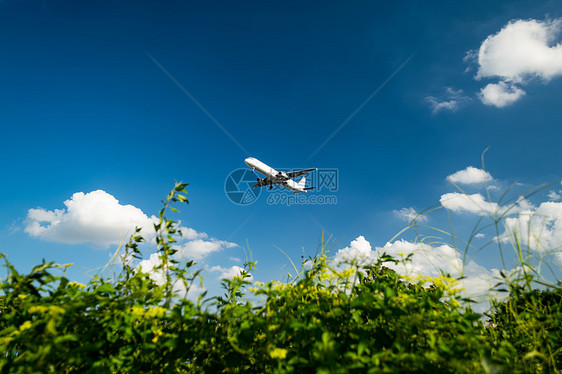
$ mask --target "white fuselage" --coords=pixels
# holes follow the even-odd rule
[[[280,184],[296,192],[301,192],[305,193],[307,192],[304,188],[304,186],[301,186],[296,182],[289,178],[287,174],[281,171],[278,171],[257,159],[253,157],[245,158],[245,163],[254,170],[256,170],[267,177],[264,180],[265,185]]]

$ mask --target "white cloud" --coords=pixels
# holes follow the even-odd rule
[[[456,90],[450,87],[445,87],[445,94],[440,98],[433,96],[429,96],[425,98],[425,102],[429,104],[433,114],[437,113],[444,110],[448,110],[454,112],[465,104],[471,100],[468,97],[464,95],[464,91],[462,89]]]
[[[515,245],[529,248],[541,257],[553,255],[556,263],[562,267],[562,202],[551,201],[543,202],[537,207],[521,196],[515,204],[500,206],[496,203],[486,201],[482,195],[478,194],[469,195],[458,193],[448,193],[441,196],[440,202],[445,207],[456,213],[469,213],[481,216],[495,213],[506,216],[502,222],[505,229],[499,238],[504,242],[511,242]]]
[[[165,278],[163,272],[158,272],[153,268],[160,266],[162,262],[159,256],[159,253],[152,253],[148,259],[143,260],[139,263],[138,268],[142,270],[143,273],[149,274],[151,279],[158,285],[163,285],[165,282]]]
[[[420,223],[427,222],[429,218],[425,215],[419,215],[414,208],[410,207],[411,208],[405,208],[405,207],[399,210],[393,210],[393,213],[395,217],[401,220],[405,221],[409,223],[413,221],[415,219],[416,222]]]
[[[140,269],[144,273],[148,275],[155,284],[161,286],[165,284],[166,280],[164,269],[156,269],[163,264],[158,253],[152,253],[149,258],[150,259],[143,260],[138,264],[137,269]],[[189,291],[183,281],[177,279],[173,280],[173,284],[172,288],[175,295],[182,298],[194,298],[200,293],[205,291],[205,288],[200,288],[197,284],[193,283],[189,286]]]
[[[487,85],[481,89],[478,95],[481,101],[486,105],[492,105],[501,108],[509,105],[515,102],[525,95],[525,91],[516,86],[512,84],[509,85],[504,82],[500,82],[496,84],[492,83]]]
[[[500,108],[508,106],[516,102],[526,95],[523,87],[533,80],[539,80],[545,85],[551,80],[562,75],[562,41],[560,37],[562,29],[562,18],[547,20],[511,20],[497,33],[487,36],[480,46],[478,50],[468,50],[463,61],[477,66],[476,80],[489,79],[496,80],[482,87],[477,95],[482,103]],[[447,87],[441,97],[429,96],[425,98],[434,114],[444,110],[454,111],[471,100],[461,90],[457,90]],[[469,65],[465,72],[471,71],[473,67]]]
[[[153,240],[155,233],[153,224],[159,222],[155,216],[149,217],[138,208],[131,205],[121,205],[116,198],[104,191],[98,190],[88,193],[78,192],[72,195],[71,199],[64,202],[66,209],[56,209],[51,211],[40,208],[29,210],[26,222],[25,232],[32,236],[46,240],[71,244],[91,243],[97,246],[104,248],[126,241],[133,232],[135,227],[142,227],[141,234],[146,241]],[[177,256],[181,259],[187,258],[198,260],[211,253],[237,246],[236,244],[211,238],[205,232],[199,232],[192,228],[182,226],[180,221],[178,228],[182,233],[181,237],[177,239]]]
[[[533,205],[531,204],[525,199],[521,197],[518,201],[513,204],[501,206],[494,202],[488,202],[480,193],[474,194],[457,193],[456,192],[443,194],[440,199],[441,205],[450,210],[457,213],[469,213],[482,216],[493,214],[504,215],[515,215],[522,211],[533,208]]]
[[[51,211],[40,208],[29,210],[26,222],[25,232],[32,236],[46,240],[71,244],[90,243],[105,248],[119,243],[127,239],[136,227],[143,227],[142,234],[148,234],[153,231],[153,224],[156,220],[155,216],[149,217],[138,208],[131,205],[121,205],[116,198],[104,191],[98,190],[87,193],[77,192],[70,199],[63,202],[67,209],[56,209]]]
[[[217,279],[231,279],[235,277],[240,277],[240,276],[244,270],[243,268],[235,265],[228,268],[224,268],[220,266],[214,266],[209,269],[210,271],[215,272],[219,272],[220,274]],[[244,278],[249,281],[253,281],[253,277],[250,273],[250,277]]]
[[[440,101],[435,97],[433,96],[430,96],[426,97],[425,101],[429,103],[432,110],[432,113],[437,113],[440,111],[445,110],[456,111],[458,108],[458,103],[456,100]]]
[[[210,238],[209,240],[196,239],[176,246],[177,251],[173,256],[174,260],[181,261],[186,259],[197,260],[201,259],[211,253],[219,251],[225,248],[229,248],[237,246],[235,243]],[[145,273],[158,285],[164,285],[166,277],[163,269],[157,269],[162,263],[159,253],[152,253],[149,258],[139,262],[136,269],[140,269]],[[186,287],[181,280],[175,280],[173,284],[174,293],[179,297],[187,297],[191,298],[206,290],[199,287],[195,284],[191,285],[189,290],[186,294]],[[210,269],[212,271],[221,271],[220,279],[231,278],[234,276],[239,275],[242,268],[235,266],[226,269],[219,266],[215,266]],[[251,276],[249,280],[254,279]]]
[[[512,20],[496,34],[488,36],[481,45],[478,54],[479,69],[475,78],[498,77],[505,81],[516,82],[523,82],[529,77],[537,77],[547,81],[562,74],[562,45],[557,38],[561,32],[562,19],[540,21],[532,19],[528,20]]]
[[[474,237],[478,239],[483,238],[487,237],[486,236],[485,234],[481,233],[477,233]]]
[[[404,240],[399,240],[392,243],[388,243],[383,247],[378,247],[373,251],[370,244],[362,235],[351,242],[350,246],[339,250],[333,260],[337,263],[346,263],[353,262],[363,265],[374,263],[380,256],[384,252],[398,259],[412,254],[411,261],[404,263],[384,263],[384,265],[391,268],[400,274],[414,277],[418,275],[424,275],[434,277],[444,274],[448,274],[454,278],[464,277],[460,282],[460,286],[464,288],[464,295],[469,296],[480,302],[486,302],[491,287],[499,280],[499,273],[497,269],[488,270],[473,261],[463,266],[462,255],[453,248],[447,245],[435,246],[423,243],[414,243]]]
[[[490,273],[483,267],[472,261],[465,266],[462,261],[460,253],[448,245],[434,246],[422,243],[414,243],[404,240],[400,240],[393,243],[388,243],[378,251],[383,252],[398,258],[400,253],[406,255],[413,254],[411,262],[401,263],[392,266],[401,273],[413,276],[421,274],[434,277],[444,273],[456,278],[460,277],[464,275],[472,283],[480,282],[485,287],[479,287],[476,293],[474,288],[469,291],[478,294],[487,293],[490,287],[489,282],[489,277]]]
[[[550,191],[548,195],[548,198],[552,201],[556,201],[560,200],[561,197],[560,194],[554,191]]]
[[[506,230],[502,238],[505,240],[516,237],[522,245],[527,245],[533,250],[542,254],[547,253],[562,252],[562,202],[556,202],[550,201],[541,203],[538,207],[524,210],[519,213],[518,216],[506,218],[504,225]]]
[[[479,193],[470,195],[461,193],[447,193],[442,195],[439,202],[446,208],[456,213],[466,212],[478,215],[487,215],[495,212],[499,212],[499,207],[497,203],[491,202],[487,202],[483,196]]]
[[[523,97],[526,92],[515,84],[523,85],[533,78],[539,78],[545,83],[558,76],[562,75],[562,45],[558,37],[562,28],[562,18],[542,21],[532,19],[528,20],[512,20],[497,33],[486,38],[479,48],[477,61],[479,66],[475,79],[490,78],[498,78],[500,82],[489,84],[480,91],[479,98],[484,104],[499,107],[503,107],[513,103]],[[467,56],[475,55],[469,52]]]
[[[204,257],[212,253],[220,251],[225,248],[229,248],[236,247],[237,244],[226,241],[217,240],[217,239],[212,238],[209,240],[196,239],[182,244],[177,247],[177,254],[179,258],[187,258],[195,260],[199,260]]]
[[[469,165],[466,169],[458,171],[446,177],[446,179],[450,182],[457,184],[481,184],[487,182],[493,181],[491,174],[481,169],[476,168]]]
[[[206,233],[202,232],[198,232],[192,228],[181,226],[177,227],[182,233],[181,238],[186,240],[203,239],[207,238],[208,236]]]
[[[350,246],[339,250],[336,255],[335,260],[337,262],[350,262],[355,261],[360,264],[364,264],[369,263],[373,260],[373,252],[370,244],[363,236],[359,236],[354,240],[350,243]]]

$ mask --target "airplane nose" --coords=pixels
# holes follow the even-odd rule
[[[252,167],[251,162],[254,158],[253,157],[249,157],[244,160],[244,161],[247,165],[251,167],[251,165]]]

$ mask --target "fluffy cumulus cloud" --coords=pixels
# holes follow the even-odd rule
[[[207,233],[197,231],[192,228],[181,226],[177,228],[181,231],[182,235],[182,239],[189,240],[200,239],[204,239],[208,237]]]
[[[520,197],[516,202],[500,206],[498,203],[489,201],[480,193],[469,194],[465,193],[453,192],[443,194],[440,198],[440,202],[443,207],[457,213],[468,213],[483,216],[496,214],[510,216],[517,214],[523,210],[535,208],[527,199]],[[456,184],[479,186],[488,182],[494,182],[492,175],[484,170],[470,166],[465,169],[456,172],[446,177],[449,182]],[[497,189],[497,186],[488,186],[489,190]]]
[[[470,64],[466,71],[472,70],[472,66],[476,66],[477,72],[474,78],[479,81],[486,80],[493,80],[484,85],[477,94],[478,99],[484,104],[501,108],[511,105],[518,101],[526,95],[524,88],[530,81],[538,81],[545,84],[562,75],[562,18],[541,20],[512,20],[497,32],[486,37],[477,50],[471,50],[466,53],[465,62]],[[429,96],[424,99],[434,114],[443,111],[455,111],[472,100],[461,90],[457,90],[447,87],[441,96]]]
[[[562,19],[540,21],[536,20],[512,20],[496,34],[488,36],[479,49],[478,56],[479,69],[476,78],[489,77],[499,77],[506,81],[521,82],[528,77],[538,77],[547,81],[562,74],[562,46],[559,39],[562,23]]]
[[[188,258],[194,260],[199,260],[203,258],[212,253],[220,251],[226,248],[232,248],[237,246],[237,244],[226,241],[219,240],[212,238],[208,240],[196,239],[179,245],[177,249],[178,250],[177,255],[182,259]]]
[[[497,269],[488,270],[473,261],[467,264],[463,264],[461,254],[453,248],[447,245],[435,246],[422,243],[415,243],[404,240],[399,240],[392,243],[388,243],[383,247],[372,248],[370,244],[362,235],[351,242],[349,246],[338,251],[334,259],[335,263],[346,263],[353,262],[363,265],[374,263],[382,253],[386,253],[398,259],[412,254],[411,261],[397,264],[387,263],[384,264],[401,274],[414,277],[418,275],[423,275],[435,277],[445,273],[455,278],[463,277],[459,284],[464,288],[464,294],[482,302],[486,301],[490,288],[499,280],[499,273]]]
[[[429,104],[433,114],[435,114],[441,111],[450,111],[454,112],[464,105],[470,101],[470,98],[465,95],[463,89],[456,90],[450,87],[446,87],[444,90],[444,94],[439,97],[429,96],[425,98],[425,102]]]
[[[133,231],[135,227],[143,227],[142,234],[149,234],[156,219],[154,216],[149,217],[138,208],[131,205],[121,205],[116,198],[104,191],[98,190],[87,193],[79,192],[72,195],[71,199],[64,201],[65,209],[48,210],[41,208],[29,209],[26,221],[25,232],[32,236],[46,240],[71,244],[90,243],[105,248],[111,245],[118,244],[127,238]]]
[[[140,269],[143,273],[147,274],[154,283],[161,286],[165,284],[166,280],[164,269],[158,268],[163,264],[158,253],[152,253],[149,258],[142,261],[138,264],[137,269]],[[173,283],[173,292],[177,297],[186,298],[194,298],[199,294],[205,291],[205,288],[201,288],[195,283],[188,285],[184,284],[184,282],[176,279]]]
[[[527,245],[533,250],[541,254],[554,254],[555,260],[562,260],[562,202],[549,201],[541,203],[538,207],[529,209],[522,210],[517,216],[507,218],[504,224],[506,229],[502,239],[506,240],[517,240],[523,245]],[[562,267],[562,261],[558,264]]]
[[[337,262],[350,262],[355,261],[361,264],[366,264],[371,262],[375,259],[372,257],[376,254],[372,250],[370,243],[362,236],[360,236],[351,242],[349,246],[339,250],[336,255],[335,260]]]
[[[539,257],[550,256],[562,268],[562,202],[559,202],[560,196],[556,191],[550,191],[547,196],[550,201],[543,202],[536,206],[522,196],[514,203],[502,205],[489,201],[481,193],[469,194],[456,192],[443,194],[440,199],[441,205],[451,211],[457,213],[473,214],[478,216],[495,215],[505,217],[502,222],[505,229],[499,239],[505,242],[512,241],[530,249]],[[490,175],[481,170],[470,167],[462,171],[450,175],[446,178],[453,182],[468,184],[473,181],[493,180]]]
[[[428,221],[429,220],[427,216],[425,215],[419,215],[419,214],[414,208],[410,207],[411,208],[403,208],[399,210],[394,210],[393,213],[395,217],[401,220],[405,221],[409,223],[414,221],[414,220],[419,223],[423,223]]]
[[[521,87],[534,78],[540,79],[543,83],[547,83],[552,79],[562,75],[562,45],[560,41],[560,35],[562,28],[562,18],[550,20],[512,20],[497,33],[486,38],[478,50],[477,56],[478,70],[475,79],[491,78],[498,79],[498,83],[491,83],[482,88],[479,94],[479,98],[484,104],[502,107],[512,104],[524,96],[525,92]]]
[[[235,265],[229,268],[225,268],[220,266],[214,266],[209,269],[212,272],[218,272],[219,274],[218,279],[231,279],[235,277],[240,277],[240,276],[244,270],[243,268]],[[250,273],[250,276],[245,279],[252,282],[253,278],[253,277]]]
[[[482,184],[493,180],[491,174],[481,169],[476,168],[469,165],[466,169],[458,171],[446,177],[448,181],[457,184]]]
[[[459,193],[453,192],[455,193],[447,193],[442,195],[440,199],[441,205],[450,210],[457,213],[466,212],[483,216],[500,212],[498,204],[494,202],[487,202],[484,196],[478,193],[469,195],[470,194]]]
[[[514,204],[507,206],[500,206],[495,203],[487,202],[481,194],[470,195],[457,193],[448,193],[441,196],[441,204],[452,211],[458,213],[467,213],[481,216],[495,213],[506,216],[502,223],[505,229],[499,238],[504,242],[512,242],[528,248],[541,258],[549,256],[562,268],[562,202],[549,201],[541,203],[537,208],[524,199],[520,199]]]
[[[65,209],[46,210],[42,208],[30,209],[26,219],[25,232],[34,237],[50,241],[72,244],[90,243],[101,248],[105,248],[126,241],[136,227],[142,227],[141,233],[148,242],[155,236],[154,224],[158,219],[154,216],[149,217],[138,208],[131,205],[122,205],[115,197],[104,191],[98,190],[89,193],[77,192],[68,200],[64,201]],[[236,244],[208,237],[207,233],[199,232],[192,228],[179,225],[182,234],[178,241],[178,258],[198,260],[212,253],[237,246]]]
[[[136,268],[149,276],[152,281],[158,285],[163,285],[166,280],[164,269],[161,268],[162,262],[159,253],[152,253],[148,259],[145,259],[139,262]],[[179,297],[188,298],[194,298],[201,293],[205,291],[205,288],[199,287],[195,282],[188,286],[179,280],[172,280],[174,293]],[[220,266],[214,266],[209,268],[209,272],[219,272],[217,279],[231,279],[240,276],[244,268],[235,265],[228,268]],[[184,260],[187,253],[177,252],[173,256],[174,259],[179,261]],[[251,281],[253,280],[253,276],[251,274],[246,280]],[[222,242],[232,246],[232,243]],[[226,244],[221,244],[218,246],[223,246]]]
[[[174,254],[172,258],[180,263],[186,260],[198,260],[212,253],[223,249],[237,246],[236,244],[225,241],[220,241],[212,238],[206,241],[201,239],[196,239],[180,245],[178,251]],[[136,268],[149,275],[150,279],[158,285],[163,285],[166,280],[164,269],[161,268],[162,262],[159,253],[152,253],[148,258],[139,262]],[[206,290],[194,283],[187,285],[178,279],[172,280],[173,284],[173,290],[176,296],[184,298],[194,298]],[[229,268],[223,268],[220,266],[213,266],[209,270],[220,272],[219,279],[231,279],[235,276],[239,276],[243,269],[237,266],[233,266]],[[248,280],[253,280],[252,275]]]
[[[34,237],[50,241],[72,244],[90,243],[98,247],[105,248],[122,243],[127,240],[136,227],[142,227],[141,233],[146,241],[152,241],[156,234],[153,224],[159,222],[155,216],[149,217],[138,208],[131,205],[122,205],[116,198],[104,191],[99,190],[87,193],[80,192],[73,194],[70,199],[64,202],[65,209],[46,210],[42,208],[30,209],[26,219],[25,232]],[[234,243],[209,237],[206,233],[197,231],[193,228],[182,226],[180,221],[177,228],[182,232],[176,238],[174,259],[181,262],[187,260],[200,260],[209,255],[238,245]],[[149,257],[139,262],[135,267],[147,274],[157,284],[162,286],[165,282],[165,277],[163,269],[159,268],[162,263],[158,253],[152,253]],[[179,297],[187,297],[192,298],[205,290],[194,284],[188,287],[181,280],[175,280],[173,284],[174,293]],[[238,267],[223,270],[226,277],[235,273]],[[133,263],[133,258],[125,260]]]
[[[519,198],[515,203],[504,205],[500,205],[494,202],[489,202],[479,193],[474,194],[458,193],[455,192],[443,194],[440,199],[440,202],[442,206],[456,213],[468,213],[481,216],[493,215],[496,214],[500,216],[511,216],[516,215],[525,210],[532,209],[533,205],[527,200],[523,198]]]
[[[492,105],[501,108],[509,105],[515,102],[525,95],[525,91],[518,87],[513,85],[510,85],[504,82],[500,82],[496,84],[494,83],[487,84],[479,93],[478,96],[482,102],[487,105]]]
[[[165,284],[165,277],[163,271],[156,271],[155,268],[161,265],[162,261],[158,253],[152,253],[148,259],[143,260],[139,263],[138,268],[144,273],[149,274],[151,278],[156,284],[161,285]]]

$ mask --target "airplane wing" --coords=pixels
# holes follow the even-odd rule
[[[312,168],[310,169],[306,169],[297,171],[289,172],[286,173],[287,175],[290,179],[306,174],[311,171],[317,170],[316,168]]]

